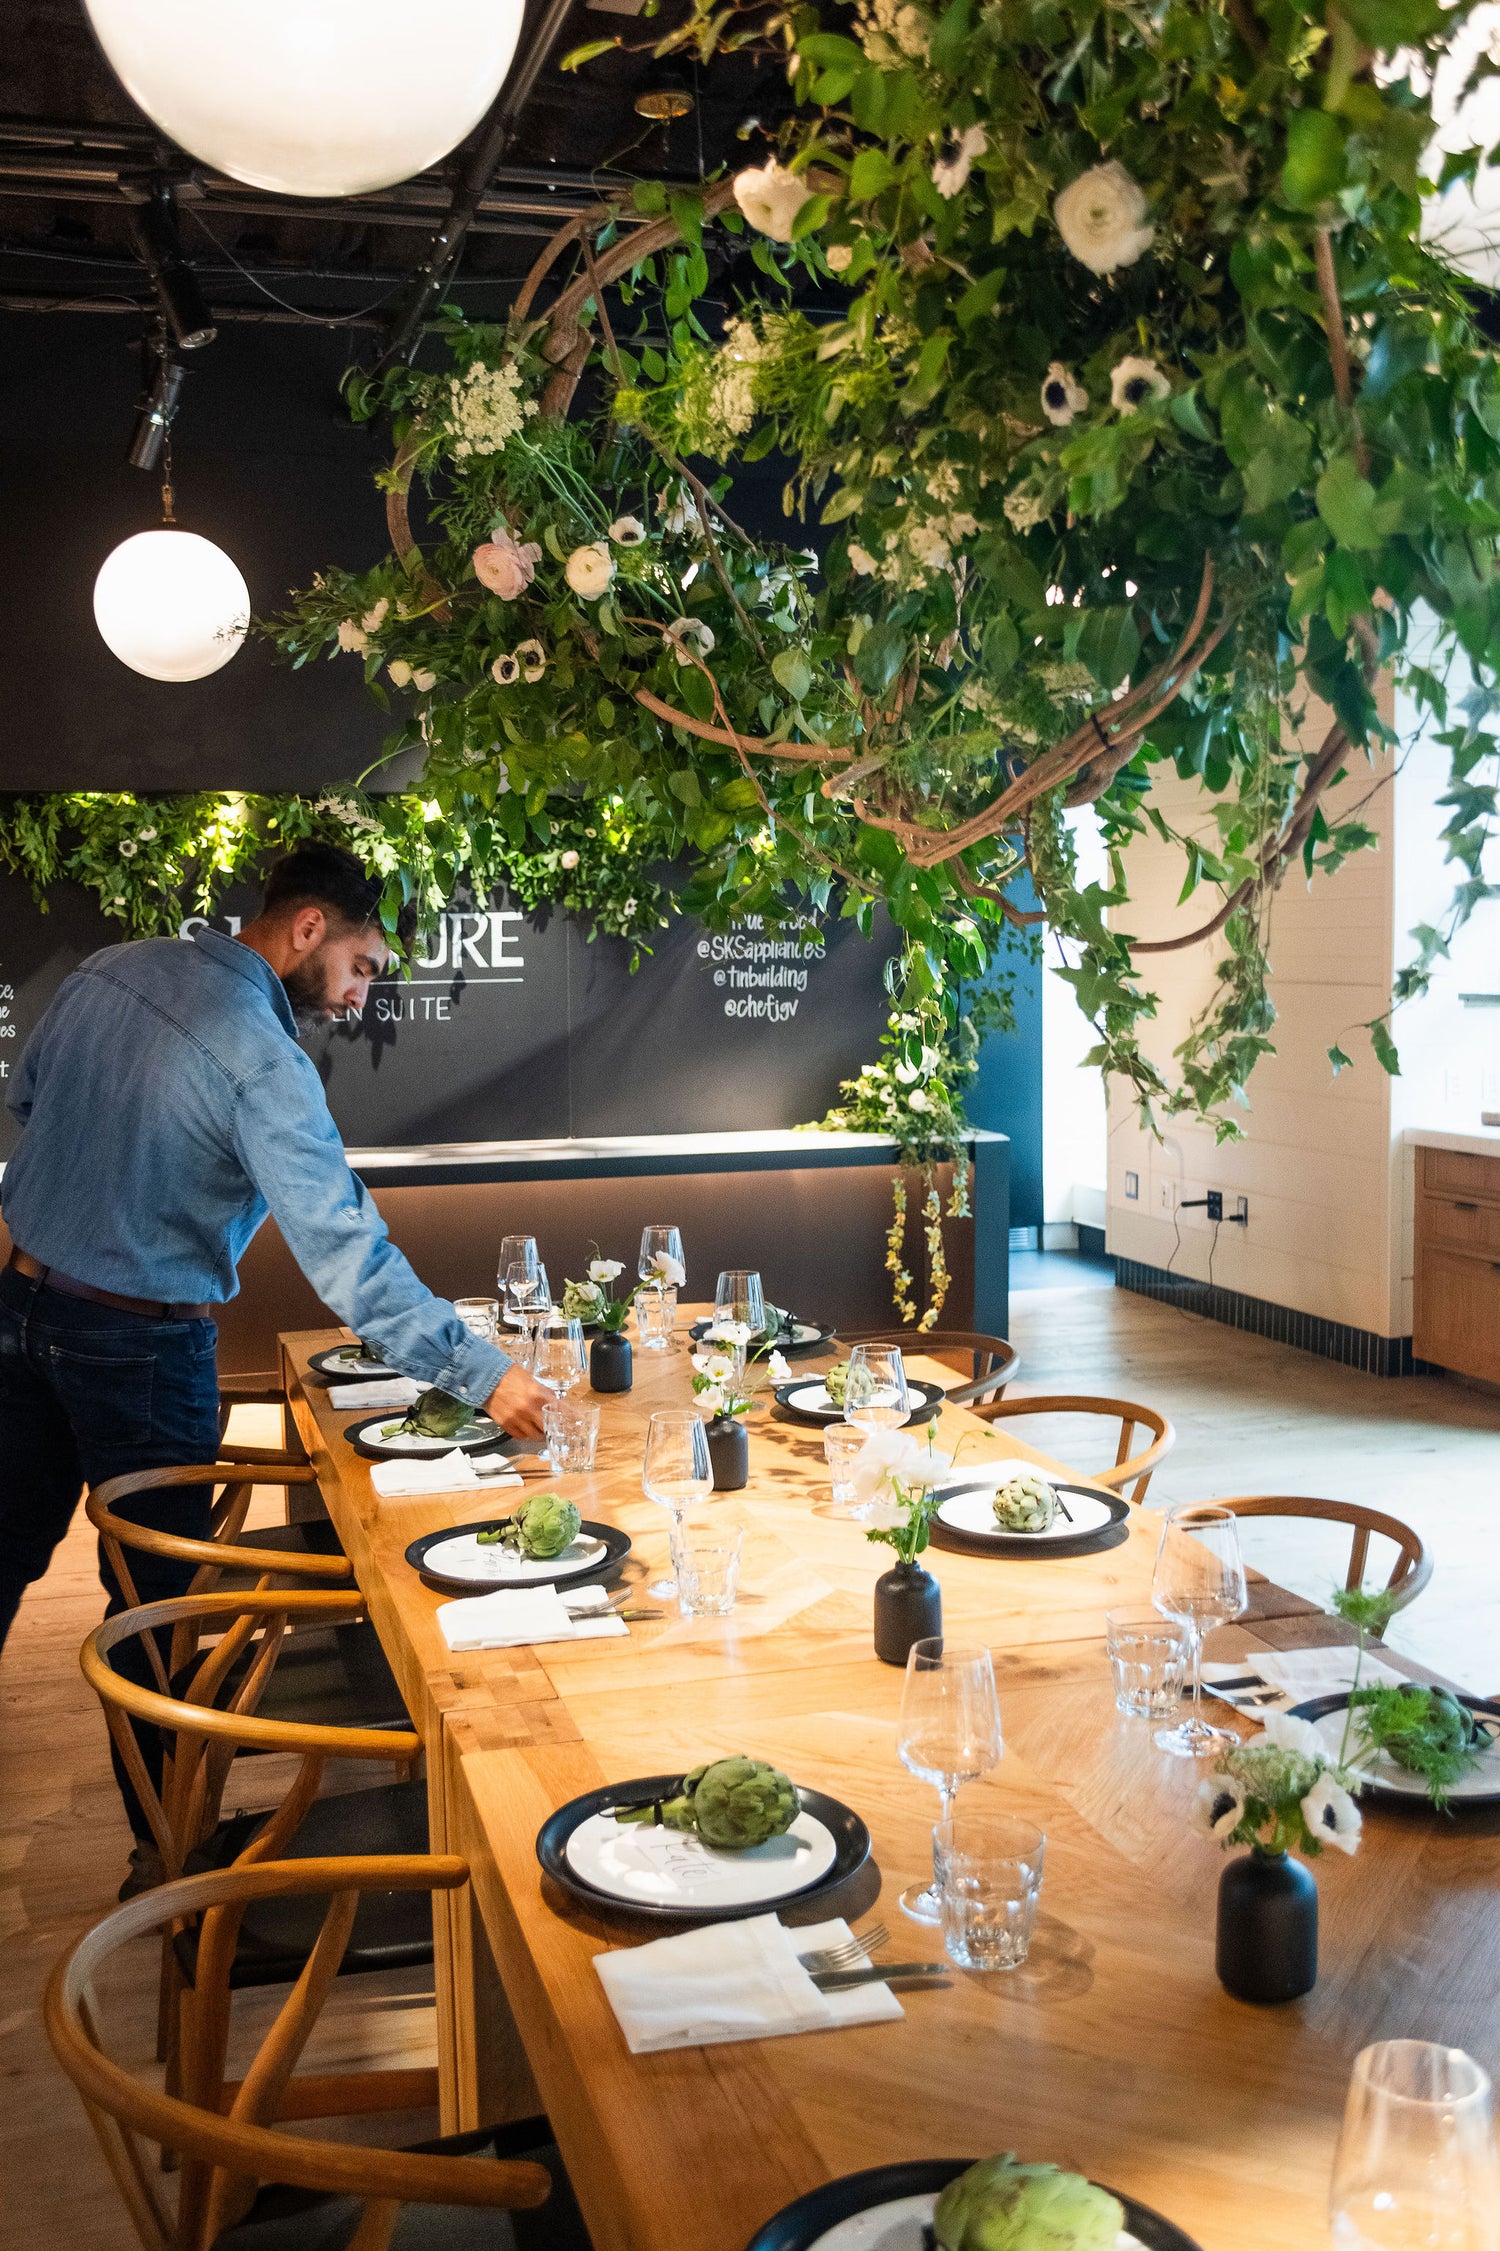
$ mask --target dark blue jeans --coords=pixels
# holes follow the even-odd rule
[[[0,1271],[0,1648],[27,1585],[45,1575],[53,1550],[66,1532],[83,1489],[128,1472],[213,1461],[218,1448],[217,1330],[212,1320],[157,1321],[64,1294],[10,1269]],[[196,1539],[208,1536],[212,1488],[207,1485],[132,1494],[119,1512],[133,1520]],[[181,1594],[195,1567],[132,1551],[129,1565],[143,1604]],[[145,1686],[156,1687],[146,1652],[138,1640],[121,1645],[111,1656],[117,1670]],[[115,1755],[115,1769],[136,1836],[149,1836],[149,1827]],[[100,1572],[111,1616],[127,1605],[100,1546]],[[161,1747],[155,1731],[137,1730],[154,1781],[160,1772]]]

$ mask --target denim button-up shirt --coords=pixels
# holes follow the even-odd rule
[[[125,944],[96,953],[63,983],[25,1048],[8,1103],[25,1130],[0,1184],[5,1220],[17,1245],[59,1272],[114,1293],[170,1302],[225,1301],[237,1293],[237,1261],[270,1210],[305,1276],[336,1315],[407,1375],[481,1406],[511,1362],[425,1287],[393,1244],[370,1196],[349,1169],[316,1067],[296,1043],[296,1023],[282,982],[262,956],[244,944],[204,928],[189,942],[165,938]]]

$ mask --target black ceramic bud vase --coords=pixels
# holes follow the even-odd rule
[[[874,1648],[878,1659],[904,1668],[913,1643],[942,1634],[941,1588],[938,1580],[919,1564],[899,1561],[876,1581],[874,1596]]]
[[[633,1380],[632,1349],[629,1339],[618,1333],[602,1330],[593,1339],[590,1349],[590,1386],[595,1393],[622,1393],[631,1390]]]
[[[1235,1997],[1255,2004],[1278,2004],[1298,1998],[1313,1989],[1317,1977],[1318,1899],[1316,1883],[1308,1867],[1284,1853],[1269,1854],[1257,1847],[1227,1863],[1220,1880],[1217,1915],[1216,1968],[1221,1984]]]
[[[715,1491],[733,1491],[741,1489],[747,1484],[749,1463],[748,1433],[743,1423],[733,1416],[718,1413],[705,1426]]]

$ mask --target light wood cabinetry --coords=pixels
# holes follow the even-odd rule
[[[1433,1149],[1419,1149],[1415,1223],[1415,1283],[1413,1355],[1462,1374],[1500,1383],[1500,1157]]]

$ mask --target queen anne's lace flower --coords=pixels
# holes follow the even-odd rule
[[[452,435],[451,451],[456,459],[497,454],[537,411],[537,402],[520,397],[521,374],[512,360],[495,369],[476,361],[462,374],[449,379],[444,407],[446,420]]]
[[[1003,511],[1010,526],[1017,533],[1027,532],[1048,519],[1049,511],[1040,496],[1022,486],[1005,497]]]
[[[885,69],[898,68],[905,60],[925,60],[931,47],[932,21],[925,11],[910,0],[857,0],[856,32],[867,59]]]
[[[1147,207],[1145,195],[1130,173],[1116,160],[1088,169],[1061,191],[1054,202],[1054,218],[1067,249],[1093,272],[1103,276],[1135,263],[1153,243],[1154,229],[1145,222]]]

